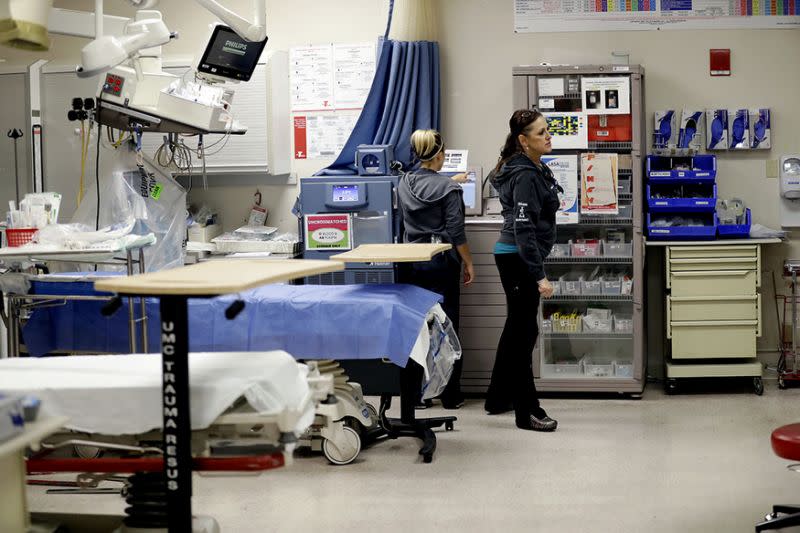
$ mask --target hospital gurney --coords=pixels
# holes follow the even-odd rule
[[[437,374],[442,380],[448,368],[437,368],[428,358],[439,351],[445,342],[457,341],[454,335],[447,336],[441,331],[447,319],[438,303],[440,296],[420,288],[407,285],[369,285],[321,286],[269,285],[230,296],[190,301],[188,305],[190,338],[189,347],[192,352],[283,350],[302,360],[370,361],[372,369],[384,370],[405,367],[409,358],[428,369],[427,375]],[[65,306],[35,309],[23,330],[28,350],[36,356],[52,351],[65,352],[79,351],[102,352],[125,351],[125,320],[121,313],[105,319],[100,316],[101,303],[82,301]],[[316,431],[302,442],[324,453],[333,464],[347,464],[357,458],[366,432],[372,436],[378,420],[377,409],[365,402],[360,384],[350,382],[338,363],[320,363],[320,370],[329,372],[337,378],[336,395],[339,403],[320,405],[326,416],[345,423],[341,433],[337,431],[338,438]],[[87,294],[88,282],[54,282],[49,292],[69,291]],[[147,300],[152,342],[157,339],[158,312],[155,301]],[[226,319],[226,311],[238,300],[246,305],[233,320]],[[380,364],[385,359],[395,365]],[[151,343],[150,350],[157,350],[156,345]]]
[[[83,476],[82,480],[103,478],[102,473],[159,472],[163,467],[163,451],[159,446],[162,406],[158,393],[162,381],[160,356],[151,354],[109,356],[84,356],[6,359],[0,362],[0,392],[34,396],[42,399],[40,417],[67,417],[70,432],[57,434],[44,440],[43,451],[27,460],[27,472],[92,472],[93,476]],[[300,436],[314,423],[316,405],[331,401],[333,380],[330,374],[321,375],[316,365],[299,364],[286,352],[275,351],[263,353],[198,353],[190,355],[192,451],[195,470],[254,472],[284,466]],[[56,457],[64,447],[74,447],[80,458]],[[128,515],[129,526],[137,522],[135,516],[141,509],[134,504]],[[135,480],[129,491],[137,491]]]
[[[26,264],[54,262],[71,263],[84,263],[111,266],[124,266],[128,275],[145,272],[144,248],[155,243],[155,236],[151,233],[143,236],[129,235],[117,241],[95,245],[88,248],[75,250],[56,245],[31,243],[20,247],[8,247],[0,249],[0,263],[16,271],[22,270]],[[20,322],[23,314],[36,307],[51,305],[55,302],[80,301],[106,301],[110,298],[106,295],[88,294],[86,291],[71,295],[68,290],[52,296],[46,290],[34,295],[20,289],[10,290],[4,289],[8,304],[3,316],[8,332],[8,353],[11,358],[19,355],[19,332]],[[148,335],[144,301],[140,300],[140,318],[135,317],[134,303],[133,299],[128,299],[128,345],[127,352],[137,352],[137,336],[136,325],[138,321],[142,351],[147,351]],[[70,278],[70,274],[61,274],[57,277],[26,275],[23,283],[28,284],[33,280],[45,281],[59,279],[63,281],[77,281],[76,277]],[[93,272],[80,276],[85,280],[91,280],[104,272]]]

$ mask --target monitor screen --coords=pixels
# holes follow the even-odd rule
[[[333,185],[332,189],[333,193],[333,198],[331,199],[335,202],[359,202],[359,187],[356,185]]]
[[[204,53],[198,65],[198,72],[239,81],[249,81],[267,41],[251,42],[242,38],[227,26],[217,25],[214,30]]]
[[[465,207],[465,215],[478,215],[482,214],[482,173],[480,167],[472,167],[467,170],[467,181],[459,184],[463,191],[463,199]],[[443,175],[451,177],[457,174],[457,172],[439,172]]]

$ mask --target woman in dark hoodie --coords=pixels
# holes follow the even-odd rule
[[[454,250],[438,255],[428,262],[409,263],[405,270],[404,281],[441,294],[444,298],[442,307],[458,333],[460,292],[459,283],[463,261],[463,280],[465,285],[471,283],[475,277],[471,254],[466,239],[464,224],[464,206],[462,189],[456,182],[466,177],[462,174],[450,178],[439,173],[444,164],[444,147],[441,135],[434,130],[416,130],[411,137],[412,149],[421,163],[419,169],[403,176],[398,186],[398,192],[405,230],[404,242],[442,242],[452,244]],[[452,375],[445,390],[440,398],[445,408],[458,409],[464,401],[460,388],[460,382],[462,361],[458,360],[455,364]]]
[[[527,430],[542,431],[554,431],[558,423],[549,417],[540,405],[534,382],[532,368],[532,354],[538,335],[537,317],[540,297],[552,297],[553,289],[545,274],[543,262],[550,252],[555,239],[555,216],[560,206],[558,193],[563,191],[554,178],[552,172],[541,160],[542,155],[552,152],[551,139],[545,118],[537,111],[519,110],[514,112],[509,122],[510,130],[496,167],[490,177],[499,195],[504,219],[500,237],[495,247],[494,256],[507,300],[507,318],[499,343],[485,406],[489,414],[497,414],[514,409],[517,427]]]

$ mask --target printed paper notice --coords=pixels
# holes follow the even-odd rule
[[[561,112],[548,113],[542,113],[547,121],[553,149],[584,149],[588,147],[588,125],[587,116],[583,113]]]
[[[376,66],[376,49],[374,43],[361,43],[359,44],[335,44],[333,48],[334,66],[333,78],[334,82],[334,106],[338,109],[362,109],[371,88]]]
[[[561,201],[561,205],[556,215],[556,224],[574,224],[579,222],[578,197],[578,155],[560,155],[558,156],[543,156],[542,160],[551,170],[556,180],[564,191],[559,197]]]
[[[352,248],[352,242],[351,219],[349,214],[332,214],[322,214],[306,215],[304,220],[305,230],[305,250],[348,250]]]
[[[583,108],[586,114],[595,115],[630,114],[630,79],[626,76],[616,76],[612,77],[599,77],[593,78],[585,77],[581,79],[582,86]]]
[[[581,157],[581,213],[612,215],[618,214],[618,191],[617,187],[618,173],[618,154],[584,153]]]
[[[467,172],[468,166],[468,150],[445,150],[445,159],[444,164],[441,170],[442,173],[458,173]]]
[[[543,77],[537,77],[538,93],[540,97],[549,96],[564,96],[565,93],[564,88],[564,78],[558,77],[553,78]]]
[[[334,158],[340,153],[353,130],[359,115],[355,114],[339,114],[328,113],[324,114],[306,116],[306,129],[307,141],[306,146],[308,159],[323,158]]]
[[[334,109],[333,72],[333,47],[329,44],[319,46],[297,47],[290,49],[290,71],[291,111],[308,111]]]

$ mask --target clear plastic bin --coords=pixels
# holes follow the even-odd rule
[[[589,281],[581,280],[580,283],[580,293],[583,295],[602,295],[602,280],[593,280]]]
[[[612,363],[608,364],[595,364],[587,362],[584,362],[583,366],[585,375],[595,377],[610,377],[614,375],[614,366]]]
[[[601,318],[594,316],[583,316],[582,319],[584,332],[601,333],[610,333],[613,329],[613,318]]]
[[[607,295],[618,295],[622,293],[622,283],[623,281],[621,277],[611,277],[607,278],[603,277],[601,282],[602,290],[602,294]]]
[[[574,363],[565,363],[543,364],[543,374],[547,375],[570,376],[576,376],[582,374],[582,368],[579,362]]]
[[[632,257],[633,249],[633,243],[604,243],[604,256],[609,257]]]
[[[561,285],[561,290],[563,295],[567,295],[574,296],[581,294],[581,283],[577,275],[565,275],[558,279]]]
[[[619,363],[615,361],[613,362],[614,372],[615,377],[620,377],[633,378],[633,365],[629,363]]]
[[[582,330],[581,316],[572,317],[570,316],[559,316],[557,312],[551,316],[553,332],[556,333],[580,333]]]
[[[558,243],[554,244],[549,257],[567,257],[571,256],[571,245],[567,243]]]
[[[629,316],[614,316],[614,331],[618,333],[633,333],[633,319]]]
[[[602,253],[602,244],[600,240],[596,242],[578,243],[572,243],[572,256],[577,257],[599,257]]]

